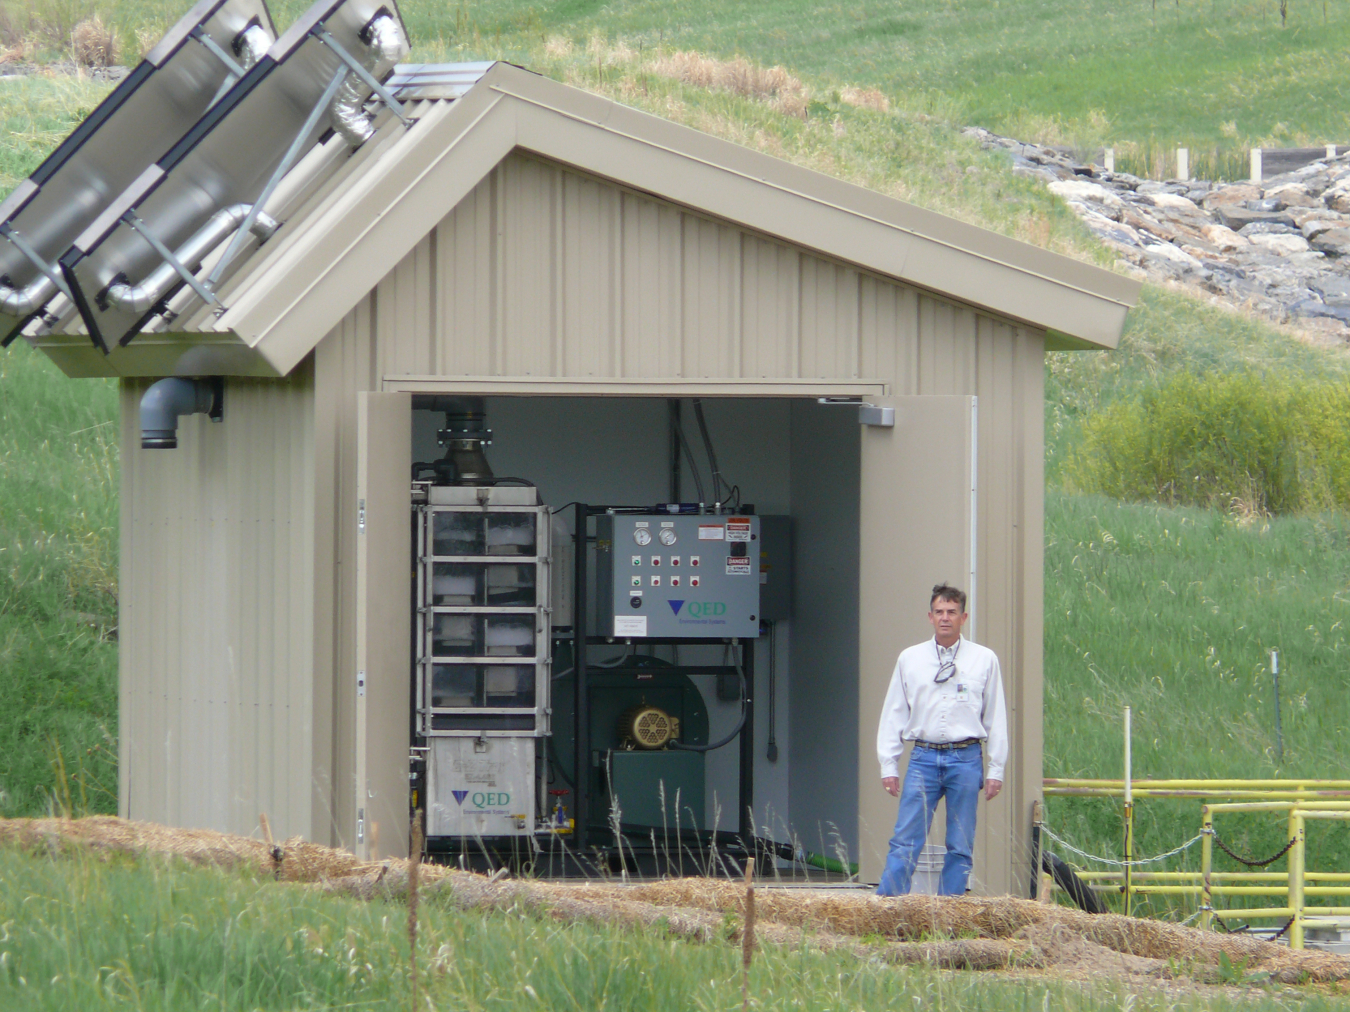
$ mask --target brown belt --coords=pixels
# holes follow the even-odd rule
[[[968,738],[959,741],[946,743],[935,743],[918,740],[912,740],[912,743],[915,747],[938,750],[942,750],[963,749],[980,743],[981,739],[975,738]]]

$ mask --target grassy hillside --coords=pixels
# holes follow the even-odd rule
[[[470,0],[449,5],[429,0],[406,0],[400,7],[425,57],[454,58],[504,53],[519,57],[550,33],[584,44],[592,35],[624,39],[633,49],[685,48],[786,66],[826,87],[863,81],[928,112],[1032,140],[1091,148],[1106,143],[1149,160],[1180,145],[1191,146],[1194,166],[1216,149],[1229,153],[1232,171],[1241,172],[1245,147],[1350,142],[1349,92],[1339,55],[1350,42],[1350,8],[1333,3],[1226,0],[1191,2],[1140,0],[1105,6],[1066,0],[960,0],[934,5],[840,4],[818,0],[773,0],[753,4],[690,0],[674,4],[652,0]],[[117,29],[124,59],[131,60],[175,20],[184,5],[164,0],[4,0],[0,36],[36,38],[38,54],[55,55],[71,24],[97,11]],[[294,0],[271,5],[284,24],[307,5]]]

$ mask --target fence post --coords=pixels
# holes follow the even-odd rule
[[[1290,949],[1304,949],[1303,907],[1304,900],[1305,828],[1303,816],[1297,809],[1290,809],[1289,826],[1290,837],[1294,842],[1290,852],[1288,867],[1289,882],[1288,891],[1291,919],[1289,935]]]
[[[1103,159],[1105,171],[1114,173],[1115,169],[1114,147],[1106,147],[1104,150]]]
[[[1250,181],[1254,184],[1260,185],[1262,179],[1262,151],[1258,148],[1252,148],[1250,155]]]
[[[1334,160],[1337,156],[1337,146],[1334,144],[1326,144],[1326,160]]]
[[[1211,874],[1213,850],[1213,815],[1208,805],[1202,805],[1201,811],[1202,817],[1202,852],[1201,856],[1202,866],[1202,900],[1199,924],[1201,930],[1210,930],[1212,926],[1213,914]]]
[[[1177,169],[1177,178],[1181,181],[1185,182],[1190,180],[1189,160],[1189,152],[1187,148],[1178,148],[1176,153]]]

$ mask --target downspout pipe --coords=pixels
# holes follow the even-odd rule
[[[223,396],[224,384],[222,378],[194,379],[172,377],[159,380],[150,386],[143,395],[140,403],[141,444],[143,449],[177,449],[177,431],[179,416],[206,412],[217,423],[223,419]]]
[[[148,312],[181,277],[170,263],[162,263],[138,285],[131,285],[124,277],[109,286],[100,300],[102,308],[112,307],[138,315]],[[250,211],[249,204],[236,204],[215,213],[204,226],[175,251],[176,258],[191,270],[213,249],[241,225]],[[270,237],[279,226],[273,218],[259,212],[250,231],[262,241]]]
[[[331,125],[353,149],[360,147],[374,134],[373,118],[364,111],[367,96],[364,82],[354,73],[350,71],[330,106],[329,117]],[[362,35],[367,50],[360,60],[366,69],[372,71],[382,63],[396,63],[407,51],[396,19],[386,13],[372,20]]]

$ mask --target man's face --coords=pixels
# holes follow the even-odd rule
[[[957,602],[939,598],[932,603],[928,618],[934,629],[937,641],[944,647],[955,643],[965,622],[968,618],[968,614],[961,611],[960,606]]]

